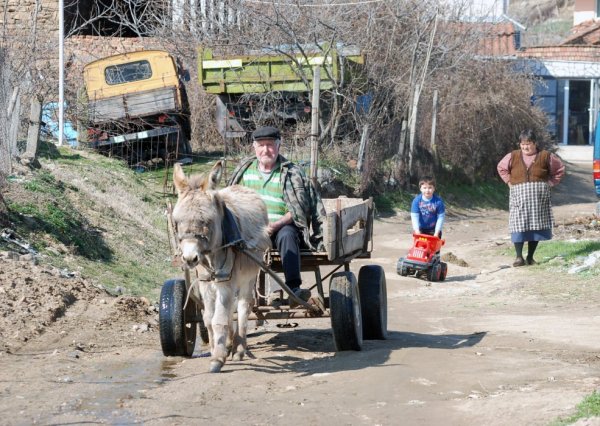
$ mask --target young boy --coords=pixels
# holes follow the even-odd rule
[[[443,225],[445,217],[445,206],[443,201],[435,192],[435,179],[429,176],[425,176],[419,182],[420,194],[415,197],[412,203],[411,210],[411,219],[414,232],[417,233],[432,235],[441,238]]]

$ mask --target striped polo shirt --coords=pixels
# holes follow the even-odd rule
[[[281,170],[279,162],[269,176],[265,178],[258,168],[258,161],[255,159],[244,173],[242,178],[240,184],[256,191],[261,197],[265,203],[267,208],[269,221],[274,222],[280,219],[286,214],[288,210],[283,198],[283,190],[281,182]]]

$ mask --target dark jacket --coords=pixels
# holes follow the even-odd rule
[[[279,155],[278,161],[280,162],[281,172],[281,182],[283,190],[283,198],[296,226],[302,231],[304,241],[307,247],[313,250],[322,250],[323,230],[323,225],[326,215],[324,207],[320,196],[301,168],[292,162]],[[254,157],[248,157],[239,164],[234,171],[227,185],[238,184],[246,170],[256,158]]]

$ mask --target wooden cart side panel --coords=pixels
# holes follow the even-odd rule
[[[327,212],[324,230],[324,244],[330,260],[341,258],[355,253],[364,251],[369,245],[370,233],[369,219],[371,200],[343,198],[336,199],[328,199],[323,201]],[[339,211],[336,205],[339,204]]]

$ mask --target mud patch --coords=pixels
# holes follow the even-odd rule
[[[459,258],[451,252],[447,252],[447,253],[442,254],[441,259],[446,262],[452,263],[458,266],[464,267],[468,267],[469,265],[467,262],[462,259]]]

